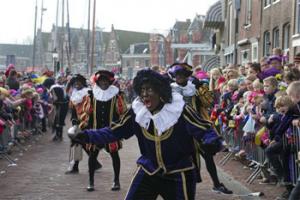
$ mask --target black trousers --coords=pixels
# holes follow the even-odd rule
[[[293,189],[289,197],[289,200],[299,200],[300,198],[300,177],[299,177],[295,187]]]
[[[289,181],[289,162],[290,146],[283,148],[283,143],[281,142],[275,142],[267,147],[265,151],[267,157],[270,163],[273,167],[275,171],[275,172],[279,179],[283,179],[283,181]]]
[[[94,175],[96,170],[99,165],[99,163],[97,160],[97,158],[99,154],[99,150],[97,149],[93,151],[90,151],[89,154],[88,164],[89,168],[89,176],[90,184],[93,185],[94,185]],[[111,159],[112,157],[112,162],[114,173],[114,182],[119,182],[120,168],[121,164],[120,163],[120,158],[117,150],[116,152],[110,153]]]
[[[129,190],[125,199],[128,200],[154,200],[160,195],[163,199],[168,200],[195,200],[196,182],[196,171],[192,170],[184,172],[179,172],[172,174],[166,175],[159,173],[152,175],[147,174],[140,166],[136,172],[134,176],[131,184]]]
[[[205,148],[203,147],[201,147],[200,154],[203,158],[204,159],[207,171],[208,171],[211,178],[215,187],[216,187],[220,186],[220,182],[218,177],[216,165],[214,161],[213,154],[207,152]]]

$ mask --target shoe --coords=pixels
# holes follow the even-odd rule
[[[250,168],[256,168],[257,166],[258,165],[254,162],[252,162],[247,166]]]
[[[52,140],[53,142],[54,140],[54,142],[59,140],[58,136],[56,135],[55,135]]]
[[[118,182],[114,182],[114,183],[111,189],[113,191],[119,191],[120,189],[120,183]]]
[[[86,188],[87,190],[87,191],[91,192],[95,190],[94,187],[94,185],[90,185]]]
[[[277,183],[277,179],[272,177],[271,175],[270,178],[263,178],[263,180],[258,183],[260,184],[264,185],[262,184],[276,185]]]
[[[290,190],[287,190],[283,192],[280,196],[275,199],[277,200],[288,200],[289,197],[291,192]]]
[[[96,171],[102,168],[102,164],[98,162],[97,163],[95,168],[95,172]]]
[[[212,190],[217,193],[224,194],[232,194],[233,192],[225,187],[223,183],[219,183],[221,184],[217,187],[213,187],[213,189]]]
[[[64,173],[67,175],[78,174],[79,172],[78,168],[77,170],[71,169],[73,170],[67,171]]]
[[[289,198],[290,192],[288,191],[284,191],[286,192],[283,192],[280,196],[275,199],[276,200],[288,200]]]

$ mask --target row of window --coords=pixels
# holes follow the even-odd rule
[[[270,53],[271,46],[273,48],[280,48],[280,42],[279,38],[280,36],[280,32],[279,27],[275,27],[272,31],[272,43],[271,40],[271,35],[270,31],[265,31],[263,37],[263,55],[266,56]],[[282,31],[283,36],[281,37],[283,38],[282,43],[282,49],[285,50],[289,48],[290,36],[290,24],[288,23],[284,25]]]
[[[275,3],[281,0],[264,0],[264,7],[266,7],[270,5],[272,4],[270,3]]]

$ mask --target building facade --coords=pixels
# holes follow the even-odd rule
[[[300,33],[297,29],[299,21],[297,18],[297,12],[299,9],[300,2],[297,0],[220,0],[211,6],[207,13],[204,26],[214,30],[213,41],[215,52],[220,58],[221,64],[219,65],[224,66],[230,64],[239,64],[243,65],[248,62],[259,62],[261,57],[271,55],[273,48],[281,48],[288,63],[292,58],[297,49],[300,44],[300,35],[297,41],[297,34]],[[292,50],[292,43],[295,48]]]
[[[260,36],[261,34],[260,52],[260,56],[267,56],[272,54],[272,48],[281,48],[284,54],[288,58],[290,58],[291,47],[292,25],[291,27],[293,16],[293,5],[294,0],[262,0],[261,3],[261,29]]]
[[[129,80],[133,79],[137,72],[139,70],[146,67],[150,67],[150,59],[151,61],[149,42],[144,42],[146,43],[141,43],[131,44],[129,48],[122,54],[122,78]]]
[[[249,62],[259,62],[260,50],[260,45],[261,37],[260,39],[261,23],[261,0],[245,0],[240,2],[240,7],[238,10],[238,26],[239,28],[237,38],[237,63],[243,65]]]

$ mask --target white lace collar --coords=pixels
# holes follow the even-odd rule
[[[104,102],[108,101],[118,94],[119,92],[119,88],[115,87],[117,86],[111,85],[107,88],[109,89],[103,90],[96,84],[95,84],[93,88],[93,94],[95,99],[99,101],[104,101]]]
[[[64,89],[64,85],[56,84],[55,84],[50,87],[50,91],[51,91],[55,88],[58,87]]]
[[[159,136],[165,131],[174,125],[178,120],[182,113],[185,103],[182,96],[177,93],[172,93],[172,102],[170,103],[165,104],[161,110],[157,113],[153,115],[151,113],[142,102],[138,96],[132,103],[132,108],[135,114],[136,115],[135,120],[140,126],[146,129],[148,129],[150,124],[150,120],[152,119]]]
[[[74,105],[76,105],[82,102],[83,98],[87,95],[88,95],[88,91],[91,89],[87,88],[83,88],[80,90],[78,90],[74,88],[71,95],[70,99]]]
[[[186,86],[181,86],[179,85],[175,82],[171,84],[171,86],[173,90],[173,92],[177,92],[182,95],[185,96],[191,96],[195,95],[196,89],[195,85],[190,81],[188,81]]]

